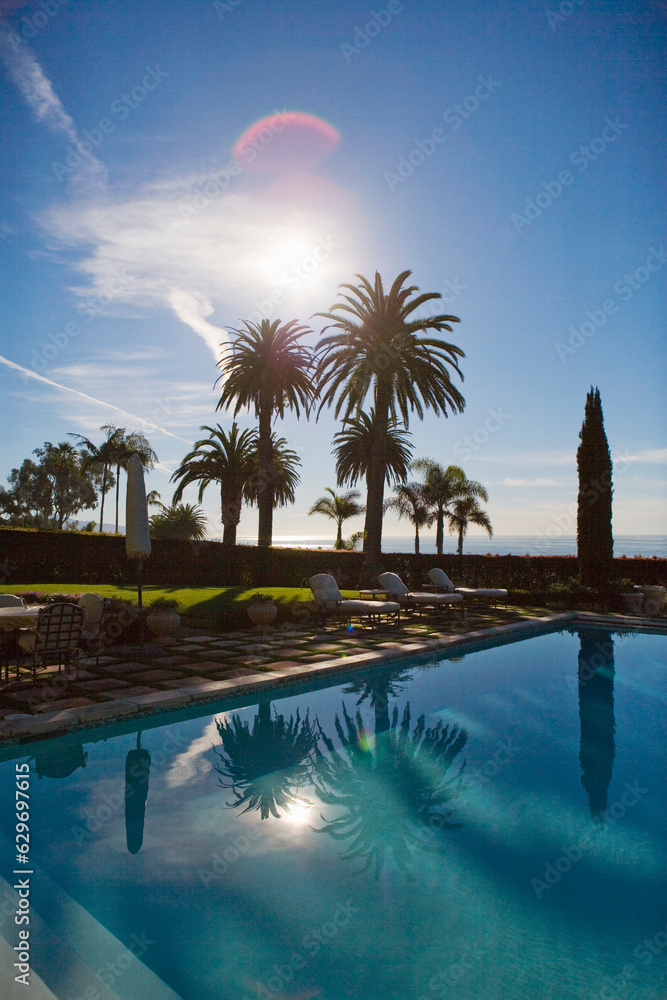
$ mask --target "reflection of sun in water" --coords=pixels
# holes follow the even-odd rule
[[[297,827],[303,827],[310,821],[311,817],[310,812],[312,807],[305,800],[296,804],[290,806],[289,811],[285,810],[283,814],[283,818],[287,824]]]

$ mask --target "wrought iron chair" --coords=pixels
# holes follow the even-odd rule
[[[59,674],[63,665],[68,673],[73,662],[75,669],[75,679],[78,675],[78,664],[80,652],[81,636],[84,620],[84,613],[81,607],[68,603],[57,603],[45,606],[39,613],[36,631],[22,634],[19,640],[19,644],[24,653],[32,657],[33,681],[38,668],[45,669],[49,662],[57,662]]]

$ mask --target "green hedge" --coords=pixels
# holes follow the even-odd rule
[[[261,550],[253,546],[224,546],[218,542],[186,542],[170,540],[153,540],[151,557],[144,564],[144,583],[165,586],[302,586],[315,573],[332,572],[342,587],[354,589],[360,576],[364,558],[362,553],[280,548]],[[74,581],[83,584],[133,584],[136,580],[136,565],[125,558],[125,537],[84,533],[0,528],[0,581],[11,584],[42,584]],[[578,574],[578,559],[568,556],[530,556],[447,555],[440,557],[430,554],[417,557],[411,553],[388,553],[383,556],[383,569],[398,573],[412,589],[421,587],[428,569],[439,565],[455,582],[480,587],[503,587],[510,591],[545,591],[552,582],[564,582]],[[667,559],[623,559],[614,559],[616,578],[630,578],[638,584],[664,584],[667,579]]]

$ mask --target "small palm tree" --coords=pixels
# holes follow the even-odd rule
[[[360,495],[358,491],[351,490],[344,494],[336,494],[334,490],[328,487],[324,491],[330,496],[324,496],[315,501],[308,512],[309,516],[321,514],[337,522],[337,534],[334,548],[338,550],[343,549],[342,526],[345,520],[364,513],[365,508],[357,502]]]
[[[335,434],[333,454],[336,458],[336,471],[338,485],[356,485],[360,478],[367,478],[372,454],[375,414],[372,406],[368,412],[362,411],[345,421],[342,430]],[[411,434],[399,425],[398,421],[393,417],[389,419],[387,430],[387,451],[386,484],[392,485],[405,480],[408,474],[412,450],[408,440]]]
[[[282,418],[286,409],[293,410],[299,417],[301,409],[308,413],[316,394],[312,379],[314,364],[312,351],[301,343],[302,339],[313,331],[293,321],[283,325],[280,320],[263,319],[259,324],[245,322],[242,329],[231,330],[235,337],[231,345],[223,345],[223,356],[218,364],[222,371],[222,390],[216,410],[234,405],[234,417],[245,407],[253,407],[259,423],[257,501],[259,516],[258,546],[270,546],[272,541],[274,474],[271,428],[275,414]]]
[[[454,501],[447,513],[450,532],[458,532],[458,555],[463,556],[463,540],[471,523],[485,529],[491,538],[493,533],[491,523],[487,514],[480,506],[476,497],[472,496],[467,496]]]
[[[105,500],[106,495],[115,483],[115,478],[111,468],[115,463],[116,459],[119,429],[105,424],[101,429],[107,431],[107,439],[98,446],[85,436],[69,432],[69,436],[75,437],[80,448],[86,449],[82,454],[81,472],[85,472],[91,469],[95,471],[102,469],[102,481],[100,489],[100,522],[99,531],[102,532]]]
[[[353,551],[357,550],[357,546],[364,540],[364,531],[359,531],[352,534],[348,540],[343,539],[340,548],[344,551]]]
[[[451,380],[451,371],[462,378],[458,363],[464,351],[434,335],[453,330],[451,324],[459,322],[458,317],[442,314],[418,317],[414,314],[429,301],[440,298],[439,293],[414,294],[419,288],[405,285],[411,272],[407,269],[397,277],[389,291],[385,292],[380,274],[376,272],[374,284],[358,274],[359,285],[342,285],[343,301],[335,304],[323,315],[335,332],[323,337],[319,343],[318,387],[322,395],[321,407],[334,406],[335,415],[347,420],[361,411],[369,401],[374,407],[373,444],[368,463],[365,538],[365,575],[373,579],[380,565],[384,491],[387,470],[388,434],[390,420],[400,414],[407,429],[411,412],[422,418],[426,409],[442,415],[463,410],[466,401]]]
[[[426,526],[430,527],[433,522],[434,516],[425,496],[423,484],[414,482],[403,484],[398,484],[395,489],[395,495],[385,502],[385,509],[395,510],[400,518],[406,517],[415,526],[415,554],[419,554],[420,550],[419,541],[419,529]]]
[[[431,509],[433,513],[436,526],[436,550],[438,555],[442,555],[444,546],[444,524],[447,511],[454,500],[461,496],[462,484],[467,482],[464,470],[455,465],[443,466],[431,459],[418,459],[412,463],[412,469],[425,475],[423,490],[424,499]]]
[[[228,434],[219,424],[214,427],[203,425],[200,429],[209,433],[209,438],[197,440],[193,450],[187,454],[170,479],[180,482],[174,494],[174,502],[180,501],[186,487],[192,483],[199,482],[198,502],[202,502],[204,492],[209,484],[214,483],[220,487],[221,519],[223,526],[223,544],[236,545],[236,532],[240,520],[245,490],[253,475],[256,463],[257,433],[253,430],[241,430],[234,421]]]
[[[200,540],[206,537],[206,527],[207,519],[201,507],[191,504],[173,503],[168,507],[158,502],[161,512],[150,517],[150,533],[153,538],[162,538],[191,540]]]

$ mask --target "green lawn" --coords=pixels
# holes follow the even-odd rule
[[[148,606],[159,597],[178,601],[178,611],[194,617],[213,617],[238,602],[245,602],[255,593],[271,593],[279,605],[313,600],[310,588],[264,587],[244,588],[240,587],[218,588],[211,587],[189,588],[162,587],[147,585],[142,588],[144,606]],[[71,583],[45,584],[30,584],[0,585],[0,593],[21,594],[38,591],[48,593],[77,594],[93,592],[103,597],[117,597],[137,603],[137,586],[89,585]],[[356,591],[345,591],[344,595],[356,596]]]

